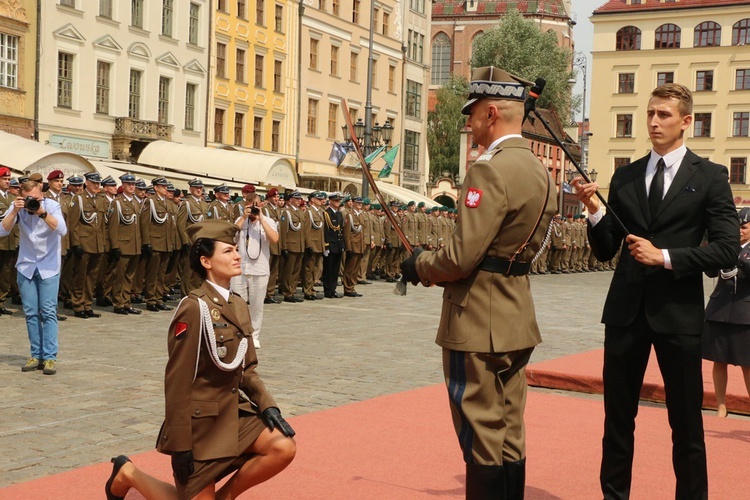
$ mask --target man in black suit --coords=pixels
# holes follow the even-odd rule
[[[605,328],[603,381],[604,386],[605,423],[600,481],[605,499],[629,498],[631,484],[635,420],[644,374],[653,344],[664,383],[669,423],[672,429],[673,465],[676,477],[676,498],[707,498],[707,472],[701,408],[703,393],[701,365],[701,335],[704,317],[703,270],[733,267],[739,248],[739,228],[726,168],[699,157],[685,147],[682,135],[692,124],[692,95],[685,86],[667,83],[652,91],[647,110],[647,126],[653,149],[649,155],[617,170],[612,177],[609,196],[610,211],[604,216],[595,195],[596,183],[585,184],[580,177],[573,182],[579,200],[589,209],[589,243],[598,260],[605,262],[613,258],[624,238],[628,246],[622,253],[609,290],[602,318]],[[618,215],[631,234],[626,234],[613,219],[612,212]],[[704,235],[709,243],[701,245]]]
[[[327,298],[339,298],[343,296],[336,291],[337,286],[339,270],[341,266],[341,258],[344,251],[343,228],[343,216],[339,209],[340,204],[343,197],[340,192],[334,192],[329,195],[329,206],[325,209],[324,214],[325,225],[324,228],[324,248],[322,281],[324,288],[324,296]]]

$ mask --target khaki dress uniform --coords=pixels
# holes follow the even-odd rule
[[[196,199],[193,195],[188,195],[180,204],[177,214],[177,227],[181,249],[185,245],[190,245],[190,241],[187,233],[187,228],[207,218],[208,206],[204,199]],[[189,291],[199,287],[201,282],[200,278],[193,272],[190,266],[189,258],[186,258],[183,263],[182,271],[181,290],[183,297],[187,295]]]
[[[562,226],[563,226],[564,237],[567,243],[567,245],[564,251],[561,264],[561,268],[564,273],[570,273],[570,257],[572,252],[575,245],[575,239],[572,226],[568,220],[564,218]]]
[[[400,263],[400,251],[402,244],[395,229],[390,220],[384,220],[384,234],[386,250],[385,259],[385,271],[387,276],[386,280],[390,282],[395,281],[395,277],[398,273],[398,266]],[[397,221],[399,216],[394,212],[392,212]]]
[[[311,205],[305,213],[304,221],[305,239],[305,255],[303,261],[304,270],[303,279],[303,289],[305,298],[316,296],[314,285],[320,277],[319,270],[322,265],[323,254],[325,247],[323,227],[325,223],[324,221],[323,210]]]
[[[137,201],[134,197],[129,198],[123,194],[119,194],[113,203],[114,209],[110,215],[108,232],[111,249],[119,249],[120,256],[116,263],[112,285],[112,301],[115,309],[127,309],[132,307],[131,301],[134,278],[140,257],[142,244],[141,227],[141,208]]]
[[[208,218],[213,219],[219,219],[234,222],[232,218],[233,204],[229,202],[225,204],[217,200],[210,203],[208,210]]]
[[[16,224],[10,234],[6,236],[0,237],[0,308],[2,308],[10,293],[12,280],[13,282],[16,276],[15,271],[15,263],[17,251],[19,244],[19,237],[18,224]],[[16,197],[12,193],[0,191],[0,221],[4,218],[8,211],[12,206]]]
[[[246,304],[239,295],[232,293],[227,302],[209,282],[203,282],[200,287],[191,291],[180,303],[170,324],[167,337],[169,357],[165,372],[165,419],[159,434],[156,447],[158,452],[167,453],[192,450],[195,470],[186,484],[176,483],[179,498],[192,498],[209,484],[224,477],[238,469],[250,457],[243,454],[259,436],[265,427],[260,417],[263,410],[278,406],[266,389],[256,370],[258,362],[256,352],[253,346],[251,321]],[[210,324],[213,328],[219,360],[214,358],[201,334],[202,315],[199,299],[207,305]],[[243,361],[234,369],[227,371],[218,367],[217,361],[231,366],[238,354],[242,342],[247,348]]]
[[[283,249],[288,252],[284,265],[282,273],[281,286],[281,291],[286,299],[293,298],[299,281],[303,258],[305,241],[303,224],[304,218],[304,212],[290,204],[284,208],[279,224],[283,242]]]
[[[281,236],[278,241],[274,243],[269,241],[269,251],[270,255],[269,264],[269,279],[267,287],[266,296],[266,300],[272,300],[273,298],[279,275],[281,256]],[[278,228],[279,218],[279,210],[275,207],[267,203],[263,210],[264,216],[276,222]]]
[[[372,249],[372,229],[371,212],[367,209],[363,209],[360,215],[360,218],[362,222],[363,250],[362,256],[359,269],[357,281],[364,283],[367,279],[369,260]]]
[[[151,255],[147,259],[145,275],[144,297],[148,306],[163,306],[163,299],[166,287],[165,280],[170,254],[174,248],[174,242],[172,238],[173,220],[168,204],[168,200],[157,195],[153,195],[145,200],[141,221],[141,235],[143,245],[151,245]]]
[[[63,301],[69,300],[70,296],[70,281],[72,281],[72,273],[65,279],[64,271],[68,260],[68,252],[70,247],[69,232],[61,237],[61,270],[58,297]],[[54,200],[60,205],[63,216],[63,218],[67,223],[71,197],[67,194],[63,193],[56,195],[51,189],[44,193],[44,197]]]
[[[562,269],[562,260],[565,250],[564,248],[567,244],[565,238],[564,229],[561,223],[553,220],[551,234],[551,272],[555,274],[559,273]]]
[[[75,312],[92,310],[95,283],[98,276],[98,269],[104,255],[107,236],[105,231],[108,206],[106,198],[91,194],[85,189],[81,194],[72,197],[69,212],[68,230],[71,248],[81,247],[83,251],[82,256],[76,256],[74,265],[75,271],[71,292],[71,301]]]
[[[418,209],[417,213],[415,214],[417,226],[417,238],[416,242],[421,248],[426,248],[427,244],[427,232],[428,228],[427,224],[427,215]]]
[[[428,220],[429,221],[428,240],[428,245],[434,248],[438,248],[439,244],[440,234],[440,226],[437,214],[432,215],[433,211]]]
[[[344,219],[344,235],[345,249],[347,257],[342,280],[345,294],[350,294],[355,293],[355,287],[359,277],[365,244],[363,235],[364,231],[363,227],[362,214],[355,209],[350,209]]]
[[[143,293],[145,282],[145,270],[148,262],[148,258],[142,252],[139,258],[134,278],[132,292],[132,296],[131,300],[135,300],[139,303],[143,303]],[[137,204],[141,212],[142,212],[147,198],[139,198],[138,196],[134,196],[134,200]],[[143,213],[141,216],[141,226],[143,223],[142,219],[143,217]]]
[[[525,367],[535,346],[541,342],[527,273],[532,259],[539,249],[556,208],[556,194],[547,170],[532,153],[527,139],[511,136],[480,157],[468,172],[460,198],[460,217],[454,233],[446,241],[446,248],[420,254],[416,260],[416,271],[423,282],[444,284],[442,313],[436,341],[443,349],[444,375],[449,394],[454,425],[467,464],[501,465],[505,462],[516,462],[525,459],[525,437],[523,418],[526,395]],[[498,272],[523,246],[528,239],[529,243],[507,272]]]
[[[404,234],[408,242],[414,247],[418,244],[417,224],[416,215],[415,213],[407,210],[405,214],[404,213],[403,226],[402,224]]]
[[[371,240],[375,246],[371,251],[368,264],[368,274],[367,278],[371,279],[375,279],[375,272],[379,265],[382,258],[383,248],[385,239],[383,229],[383,219],[378,215],[370,212],[371,228]]]
[[[98,298],[97,300],[98,304],[103,306],[108,305],[107,298],[111,301],[112,289],[112,282],[117,264],[115,260],[109,258],[105,255],[100,261],[97,279],[97,284],[95,288],[95,294]],[[99,196],[104,198],[107,208],[105,219],[104,233],[108,236],[109,221],[114,209],[112,203],[115,198],[110,198],[105,194],[100,191]],[[108,254],[111,248],[109,237],[105,236],[105,244],[104,253]]]

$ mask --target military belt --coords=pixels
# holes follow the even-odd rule
[[[531,266],[531,262],[511,261],[494,257],[487,256],[479,263],[478,268],[481,270],[511,276],[520,276],[529,274]]]

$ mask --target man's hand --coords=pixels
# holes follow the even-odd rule
[[[268,428],[272,431],[276,428],[283,434],[288,437],[293,437],[296,433],[281,415],[280,410],[275,407],[270,407],[262,412],[262,419]]]
[[[79,245],[76,245],[71,247],[71,251],[72,251],[75,257],[80,258],[83,256],[84,252],[83,248]]]
[[[141,252],[145,257],[150,258],[152,255],[152,246],[149,244],[143,244],[141,248]]]
[[[286,258],[289,257],[289,251],[286,249],[282,249],[281,251],[281,255]]]
[[[416,262],[417,258],[424,250],[418,247],[416,247],[412,255],[405,260],[400,264],[400,268],[406,281],[411,283],[416,286],[420,283],[420,279],[416,269]]]
[[[117,262],[120,258],[122,254],[120,248],[112,248],[109,253],[109,263],[113,263]]]
[[[190,244],[186,243],[182,245],[180,249],[180,253],[183,257],[188,255],[190,247]]]
[[[186,484],[190,475],[194,472],[194,465],[193,454],[191,450],[186,451],[176,452],[171,453],[171,462],[174,478],[182,484]]]
[[[661,249],[655,248],[649,240],[630,234],[626,239],[630,253],[637,261],[643,264],[651,266],[664,266],[664,257]]]
[[[313,256],[313,249],[310,247],[306,247],[305,250],[305,256],[309,258]]]
[[[595,194],[599,187],[597,183],[593,182],[589,183],[585,183],[582,177],[577,177],[571,181],[571,186],[574,188],[576,197],[579,201],[585,205],[590,215],[591,214],[596,214],[599,210],[600,203]]]

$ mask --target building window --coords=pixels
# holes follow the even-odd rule
[[[730,183],[745,184],[746,182],[746,176],[747,158],[731,158],[730,163]]]
[[[186,86],[185,111],[185,123],[184,125],[186,130],[195,130],[195,114],[196,104],[197,84],[187,83]]]
[[[224,12],[227,12],[226,5],[226,0],[217,0],[217,10]]]
[[[750,69],[738,69],[736,72],[735,90],[750,90]]]
[[[331,46],[330,74],[333,76],[339,76],[339,64],[338,60],[339,48],[338,46]]]
[[[11,88],[18,88],[18,53],[19,37],[3,33],[0,33],[0,86]]]
[[[143,21],[144,9],[144,0],[131,0],[131,25],[142,29],[144,25]]]
[[[431,85],[443,85],[449,80],[451,72],[450,64],[451,52],[451,44],[450,39],[446,34],[441,32],[433,39],[432,46],[432,62]]]
[[[262,148],[261,144],[262,134],[262,127],[263,117],[254,117],[253,130],[253,148],[258,149]]]
[[[96,112],[98,113],[109,114],[110,83],[110,75],[111,63],[101,61],[97,61],[96,92]]]
[[[327,0],[319,0],[319,10],[324,11],[326,11],[326,6],[327,8],[326,1]]]
[[[272,120],[272,127],[271,140],[272,138],[271,150],[274,152],[280,152],[280,127],[281,123],[277,120]]]
[[[237,0],[237,17],[241,19],[247,19],[246,4],[246,0]]]
[[[615,158],[614,159],[614,169],[616,170],[622,167],[627,165],[631,162],[630,158],[626,157],[617,157]]]
[[[226,78],[226,52],[227,46],[223,43],[217,43],[216,64],[216,76],[220,78]]]
[[[130,118],[139,119],[140,115],[141,87],[142,71],[131,69],[129,77],[129,92],[128,115]]]
[[[112,0],[99,0],[99,16],[111,19],[113,14],[112,4]]]
[[[354,52],[350,52],[350,81],[354,82],[358,82],[358,53]]]
[[[327,137],[330,139],[335,139],[337,133],[338,125],[337,116],[338,118],[339,104],[329,103],[328,129],[328,133]]]
[[[233,144],[237,146],[242,146],[242,141],[244,133],[243,131],[244,117],[244,113],[235,113],[234,126],[234,140]]]
[[[641,30],[634,26],[626,26],[619,30],[616,35],[616,50],[621,51],[636,50],[640,50],[641,42]]]
[[[72,108],[73,65],[73,61],[74,55],[62,52],[58,52],[58,56],[57,105],[58,107]]]
[[[404,169],[406,170],[415,171],[419,169],[419,141],[420,133],[408,130],[405,131],[404,148]]]
[[[360,23],[359,22],[360,0],[353,0],[352,21],[352,23],[356,24]]]
[[[711,113],[694,113],[694,137],[711,137]]]
[[[675,82],[674,81],[674,72],[658,72],[657,75],[657,86],[660,86],[666,84]]]
[[[393,65],[389,65],[388,91],[388,92],[393,93],[395,93],[395,89],[396,85],[395,86],[396,72],[396,67]]]
[[[632,123],[633,121],[632,114],[617,114],[617,122],[616,137],[621,138],[628,138],[632,137]]]
[[[408,31],[407,50],[407,57],[417,62],[422,63],[423,61],[423,55],[424,35],[423,35],[411,30]]]
[[[282,62],[278,60],[274,60],[274,92],[281,93],[282,91]]]
[[[422,14],[426,13],[425,12],[425,1],[423,0],[410,0],[409,5],[410,9]]]
[[[162,27],[161,34],[168,37],[172,37],[173,15],[173,0],[163,0],[162,9]]]
[[[376,89],[378,88],[377,73],[377,60],[372,60],[372,65],[371,82],[372,88]]]
[[[169,124],[169,112],[170,90],[170,79],[162,76],[159,80],[158,103],[158,123],[163,124]]]
[[[694,47],[699,47],[720,46],[721,32],[721,27],[718,23],[711,21],[705,21],[696,26],[694,30]]]
[[[60,0],[60,4],[66,6],[70,7],[75,8],[75,0]]]
[[[188,39],[189,43],[196,45],[198,44],[199,40],[200,24],[200,20],[199,16],[200,12],[200,5],[191,2],[189,13],[189,30]]]
[[[332,0],[332,11],[333,15],[338,16],[339,16],[340,12],[340,0]]]
[[[275,5],[275,31],[280,33],[284,33],[283,26],[283,6],[279,5]]]
[[[308,105],[307,128],[307,135],[317,135],[317,126],[318,104],[318,100],[314,99],[308,99]]]
[[[618,80],[618,93],[623,94],[634,93],[635,73],[620,73]]]
[[[750,45],[750,19],[745,18],[739,21],[733,25],[732,36],[732,45],[741,45]]]
[[[214,142],[219,143],[223,143],[223,136],[224,122],[225,110],[221,109],[215,109],[214,124]]]
[[[318,69],[318,49],[319,41],[316,39],[310,39],[310,51],[309,68],[316,70]]]
[[[696,76],[696,91],[713,91],[713,70],[707,70],[705,71],[697,71]]]
[[[416,82],[407,79],[406,84],[406,115],[409,116],[419,118],[421,115],[421,107],[422,85]]]
[[[256,24],[260,26],[265,26],[264,5],[264,0],[256,0]]]
[[[246,64],[246,51],[243,49],[236,49],[236,75],[235,77],[237,82],[244,83],[246,82],[245,66]]]
[[[733,137],[746,137],[748,136],[750,121],[750,112],[734,112],[733,117]]]
[[[664,24],[656,29],[655,34],[655,42],[654,49],[662,49],[679,48],[681,40],[681,31],[680,27],[674,24]]]
[[[387,36],[388,36],[389,32],[389,20],[390,16],[388,12],[383,12],[382,21],[382,27],[381,31],[382,35]]]
[[[264,83],[264,56],[256,54],[255,57],[255,72],[254,83],[255,87],[260,88],[265,88]]]

